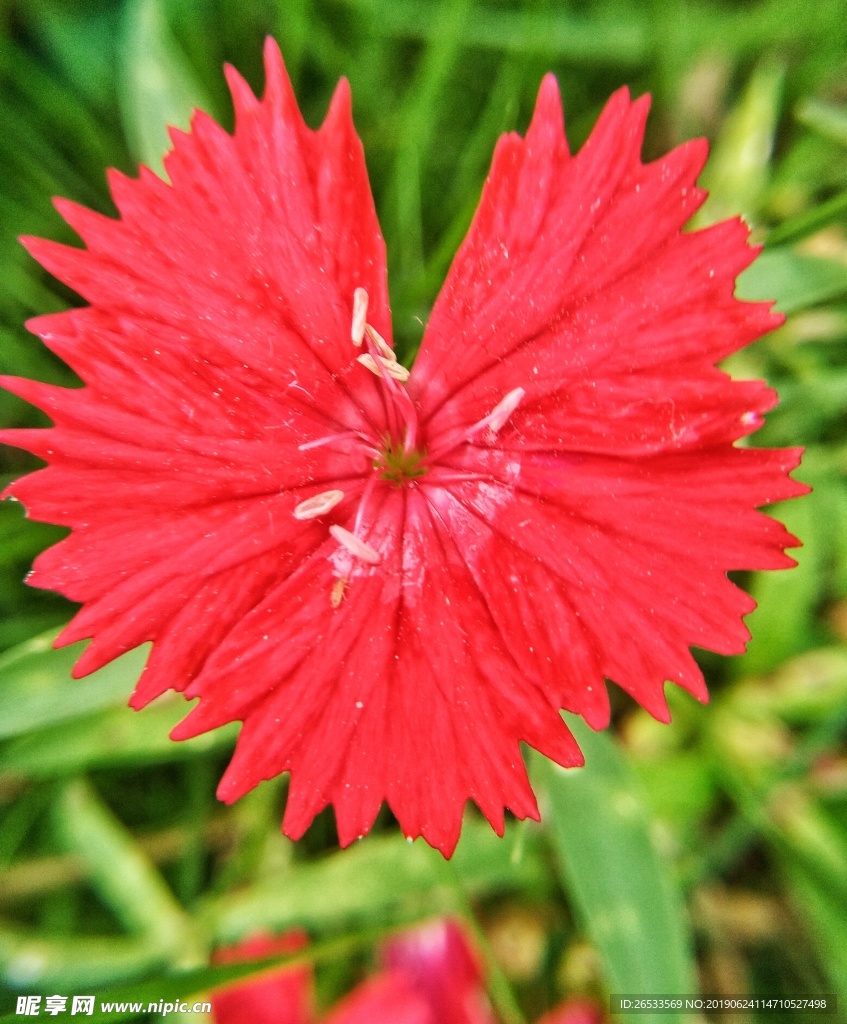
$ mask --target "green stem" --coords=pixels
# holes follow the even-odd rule
[[[160,948],[170,952],[177,964],[187,965],[205,960],[204,945],[192,921],[178,903],[160,875],[130,834],[105,805],[87,781],[80,779],[69,783],[61,790],[54,810],[57,829],[70,850],[81,857],[92,884],[121,923],[132,933],[155,940]]]
[[[790,219],[768,232],[766,239],[766,244],[769,248],[786,243],[800,241],[827,225],[839,217],[847,213],[847,191],[825,202],[813,209]]]
[[[489,996],[496,1012],[504,1024],[527,1024],[527,1020],[518,1003],[507,978],[494,955],[485,933],[478,920],[466,891],[461,877],[451,861],[443,862],[445,876],[456,901],[457,907],[473,937],[475,945],[485,962],[486,970],[486,982]]]

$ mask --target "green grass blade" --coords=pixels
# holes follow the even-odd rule
[[[787,221],[770,231],[767,236],[766,242],[767,246],[774,246],[789,242],[798,242],[847,214],[847,191],[839,195],[804,213]]]
[[[581,16],[562,11],[498,10],[476,5],[461,37],[465,46],[523,55],[537,55],[585,64],[615,64],[638,65],[649,57],[650,41],[646,19],[634,9],[616,11],[614,16],[603,15]],[[430,40],[439,31],[429,9],[423,5],[407,1],[383,4],[375,0],[359,0],[357,5],[372,12],[372,31],[402,38]]]
[[[847,147],[847,106],[832,104],[813,97],[799,104],[795,112],[798,121],[825,137]]]
[[[0,658],[0,738],[6,738],[75,718],[99,709],[127,701],[132,688],[141,671],[147,652],[146,646],[128,653],[85,679],[72,680],[70,670],[84,649],[79,643],[57,651],[51,646],[56,634],[51,631],[21,645],[8,652]]]
[[[257,960],[197,968],[187,971],[96,991],[98,1011],[95,1019],[100,1022],[113,1022],[136,1019],[150,1019],[145,1015],[123,1009],[106,1012],[99,1008],[103,1002],[146,1004],[163,1001],[191,1001],[191,996],[206,999],[210,990],[278,968],[325,962],[359,953],[390,933],[391,929],[378,928],[312,943],[303,951],[292,955],[278,956]],[[0,1024],[21,1020],[13,1012],[0,1017]],[[97,985],[90,985],[89,991],[97,990]],[[14,1006],[14,1001],[7,1000],[7,1005]]]
[[[601,955],[611,993],[679,994],[697,991],[690,932],[680,894],[652,839],[650,824],[634,774],[608,734],[591,732],[582,722],[567,720],[585,753],[586,768],[566,771],[540,756],[534,756],[532,774],[541,799],[562,883],[572,898],[587,933]],[[662,1020],[670,1024],[684,1019],[683,1015],[663,1014]]]
[[[371,837],[361,844],[311,863],[302,863],[284,874],[264,878],[246,890],[220,896],[206,905],[203,915],[209,933],[222,943],[231,943],[257,930],[283,931],[296,926],[314,931],[386,921],[408,920],[455,910],[454,879],[446,883],[443,860],[422,842],[408,844],[401,836]],[[538,890],[544,884],[545,874],[537,842],[526,842],[522,857],[513,860],[516,840],[499,840],[485,823],[465,821],[462,838],[451,863],[465,893],[473,899],[483,893]]]
[[[193,107],[209,111],[212,105],[188,64],[168,26],[162,5],[156,0],[137,0],[129,5],[125,27],[123,73],[121,84],[122,113],[128,140],[139,159],[158,173],[162,172],[162,157],[171,147],[167,126],[187,129]]]
[[[77,936],[70,938],[45,937],[29,931],[0,925],[0,980],[5,988],[27,992],[39,991],[84,993],[87,988],[125,982],[162,966],[166,958],[166,952],[154,942],[120,936],[97,937]],[[14,1006],[14,998],[5,994],[5,999],[0,1004],[0,1012],[9,1012]]]
[[[82,857],[92,884],[129,933],[149,939],[178,965],[193,966],[204,959],[203,945],[192,921],[179,905],[156,869],[121,823],[117,820],[88,784],[80,779],[67,784],[61,791],[54,810],[56,830],[68,849]]]
[[[169,731],[187,714],[188,706],[181,696],[164,704],[149,708],[139,715],[127,707],[109,708],[97,714],[58,724],[15,739],[0,752],[0,779],[5,775],[34,779],[60,778],[92,769],[137,767],[196,758],[211,752],[224,751],[232,747],[239,726],[233,724],[183,742],[175,742],[169,738]]]
[[[833,260],[799,254],[784,246],[764,251],[738,279],[736,294],[741,299],[755,301],[775,300],[780,311],[787,314],[811,308],[847,295],[847,266]]]
[[[702,175],[702,184],[709,192],[709,198],[695,219],[699,226],[743,213],[750,221],[756,218],[763,190],[771,172],[771,157],[780,112],[785,73],[781,67],[764,62],[752,74],[741,98],[726,120],[720,137],[714,146],[708,163]]]
[[[805,864],[789,856],[782,856],[781,861],[782,871],[794,900],[797,911],[804,919],[821,954],[820,960],[843,1008],[847,1002],[847,921],[832,893]]]

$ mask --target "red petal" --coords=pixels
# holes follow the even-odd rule
[[[406,976],[419,994],[425,998],[430,1007],[432,1019],[440,1024],[494,1024],[494,1018],[485,998],[482,971],[470,946],[458,925],[450,920],[437,920],[391,937],[383,951],[383,959],[390,969]]]
[[[384,973],[362,984],[331,1012],[324,1020],[324,1024],[438,1024],[426,1002],[414,989],[410,983],[403,975]]]
[[[310,967],[284,967],[265,972],[256,978],[238,982],[213,992],[211,998],[214,1024],[309,1024],[313,1021],[312,1002],[312,973]],[[306,936],[296,932],[275,938],[257,934],[235,946],[218,950],[213,959],[216,964],[250,961],[285,953],[293,953],[306,944]]]
[[[298,837],[323,807],[333,802],[343,845],[367,831],[384,798],[409,836],[421,836],[448,853],[457,843],[465,801],[472,798],[501,832],[504,804],[521,817],[538,815],[518,747],[523,738],[571,765],[581,757],[553,702],[539,689],[516,675],[513,663],[445,529],[424,500],[393,493],[376,515],[372,542],[382,551],[405,510],[403,550],[349,583],[349,595],[337,609],[330,604],[333,576],[328,550],[318,552],[229,635],[188,693],[202,701],[173,735],[181,739],[234,719],[245,720],[236,753],[218,792],[228,801],[284,769],[293,772],[284,827]],[[399,587],[398,580],[415,574],[416,584]],[[437,773],[422,768],[435,762]]]

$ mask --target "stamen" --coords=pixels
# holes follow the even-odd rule
[[[343,490],[333,489],[318,494],[299,503],[293,511],[294,517],[299,520],[306,520],[319,517],[327,513],[344,499],[344,494]]]
[[[353,310],[351,332],[351,339],[354,345],[359,346],[362,344],[366,327],[366,321],[368,305],[368,293],[364,288],[358,287],[354,290],[353,305]]]
[[[387,373],[391,378],[404,384],[409,378],[411,372],[405,367],[394,359],[378,355],[377,357]],[[370,353],[366,353],[357,357],[357,361],[370,370],[377,376],[382,376],[382,372],[374,357]]]
[[[488,415],[470,427],[450,431],[439,446],[429,451],[429,460],[440,459],[488,427],[495,435],[506,423],[522,400],[526,393],[523,388],[518,387],[507,394]]]
[[[367,292],[362,288],[356,288],[354,292],[351,337],[357,347],[361,346],[367,338],[368,351],[357,357],[359,362],[382,380],[393,400],[386,400],[386,411],[389,421],[389,432],[392,436],[401,434],[401,426],[405,424],[404,450],[409,451],[414,449],[417,433],[417,418],[413,403],[400,384],[404,384],[409,380],[410,371],[399,362],[391,346],[374,327],[366,322],[368,302]]]
[[[331,524],[328,531],[336,540],[356,557],[370,564],[378,564],[381,560],[381,556],[375,549],[346,529],[336,524]]]
[[[359,362],[377,376],[381,376],[382,374],[373,356],[369,354],[364,354],[356,358],[358,362]]]
[[[518,387],[507,394],[488,416],[482,420],[470,430],[474,433],[487,426],[496,434],[503,427],[522,400],[525,395],[525,389]]]
[[[371,325],[366,323],[364,329],[379,351],[382,356],[391,361],[396,361],[396,356],[394,351],[391,347],[385,340]]]
[[[417,432],[417,415],[412,401],[401,384],[405,384],[410,376],[410,371],[397,361],[392,348],[372,326],[366,323],[365,328],[369,351],[358,358],[358,361],[376,375],[380,377],[393,400],[386,400],[386,411],[389,422],[389,433],[393,436],[399,435],[402,421],[406,428],[404,444],[404,450],[411,451],[415,447]]]
[[[369,454],[378,454],[378,450],[368,443],[366,439],[358,431],[345,431],[325,436],[298,445],[298,450],[302,451],[306,451],[324,446],[355,439],[363,444],[365,451]],[[349,446],[345,444],[344,446],[349,452]]]
[[[378,479],[376,475],[372,474],[365,485],[359,503],[354,523],[353,530],[354,535],[358,535],[369,500],[376,485]]]

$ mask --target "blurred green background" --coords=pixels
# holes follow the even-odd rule
[[[331,816],[323,815],[297,846],[278,834],[284,780],[266,784],[229,809],[213,795],[234,736],[229,729],[179,745],[166,738],[184,706],[179,697],[136,715],[124,706],[145,651],[134,652],[83,682],[68,678],[78,651],[52,651],[49,640],[73,610],[60,598],[22,585],[34,554],[62,535],[55,528],[25,521],[20,505],[0,504],[0,960],[7,1014],[17,992],[111,993],[155,999],[201,991],[216,979],[208,951],[257,930],[303,926],[311,937],[322,1005],[329,1005],[369,970],[377,936],[437,912],[465,918],[486,960],[491,998],[504,1022],[531,1021],[567,995],[691,991],[737,994],[837,993],[847,1008],[847,364],[847,11],[844,0],[657,1],[420,0],[124,0],[4,0],[0,5],[0,151],[1,371],[69,384],[72,376],[21,326],[28,317],[79,301],[31,261],[15,239],[22,232],[74,241],[49,202],[57,194],[113,214],[103,175],[108,165],[133,173],[140,160],[157,167],[167,144],[165,122],[185,127],[193,104],[233,123],[220,65],[229,60],[261,91],[261,41],[269,32],[278,38],[306,118],[317,127],[338,77],[347,75],[390,259],[390,284],[398,348],[411,352],[454,252],[468,227],[499,132],[526,128],[541,76],[553,69],[561,85],[572,148],[581,144],[610,93],[621,84],[654,94],[645,150],[649,158],[696,134],[710,137],[713,154],[702,181],[712,192],[697,224],[743,212],[766,251],[739,283],[739,295],[777,299],[786,326],[729,361],[733,374],[768,378],[782,399],[753,443],[807,447],[800,475],[814,493],[775,512],[804,541],[797,570],[742,579],[760,603],[748,655],[733,659],[702,656],[714,702],[705,709],[678,691],[670,694],[674,723],[662,727],[616,692],[614,729],[607,736],[580,732],[589,767],[567,774],[531,757],[544,825],[510,823],[501,841],[470,811],[456,857],[448,864],[421,843],[406,844],[384,811],[372,836],[348,851],[337,852]],[[36,411],[2,393],[3,424],[44,423]],[[4,448],[0,470],[6,480],[35,465],[24,453]],[[771,1011],[767,1021],[807,1019]]]

